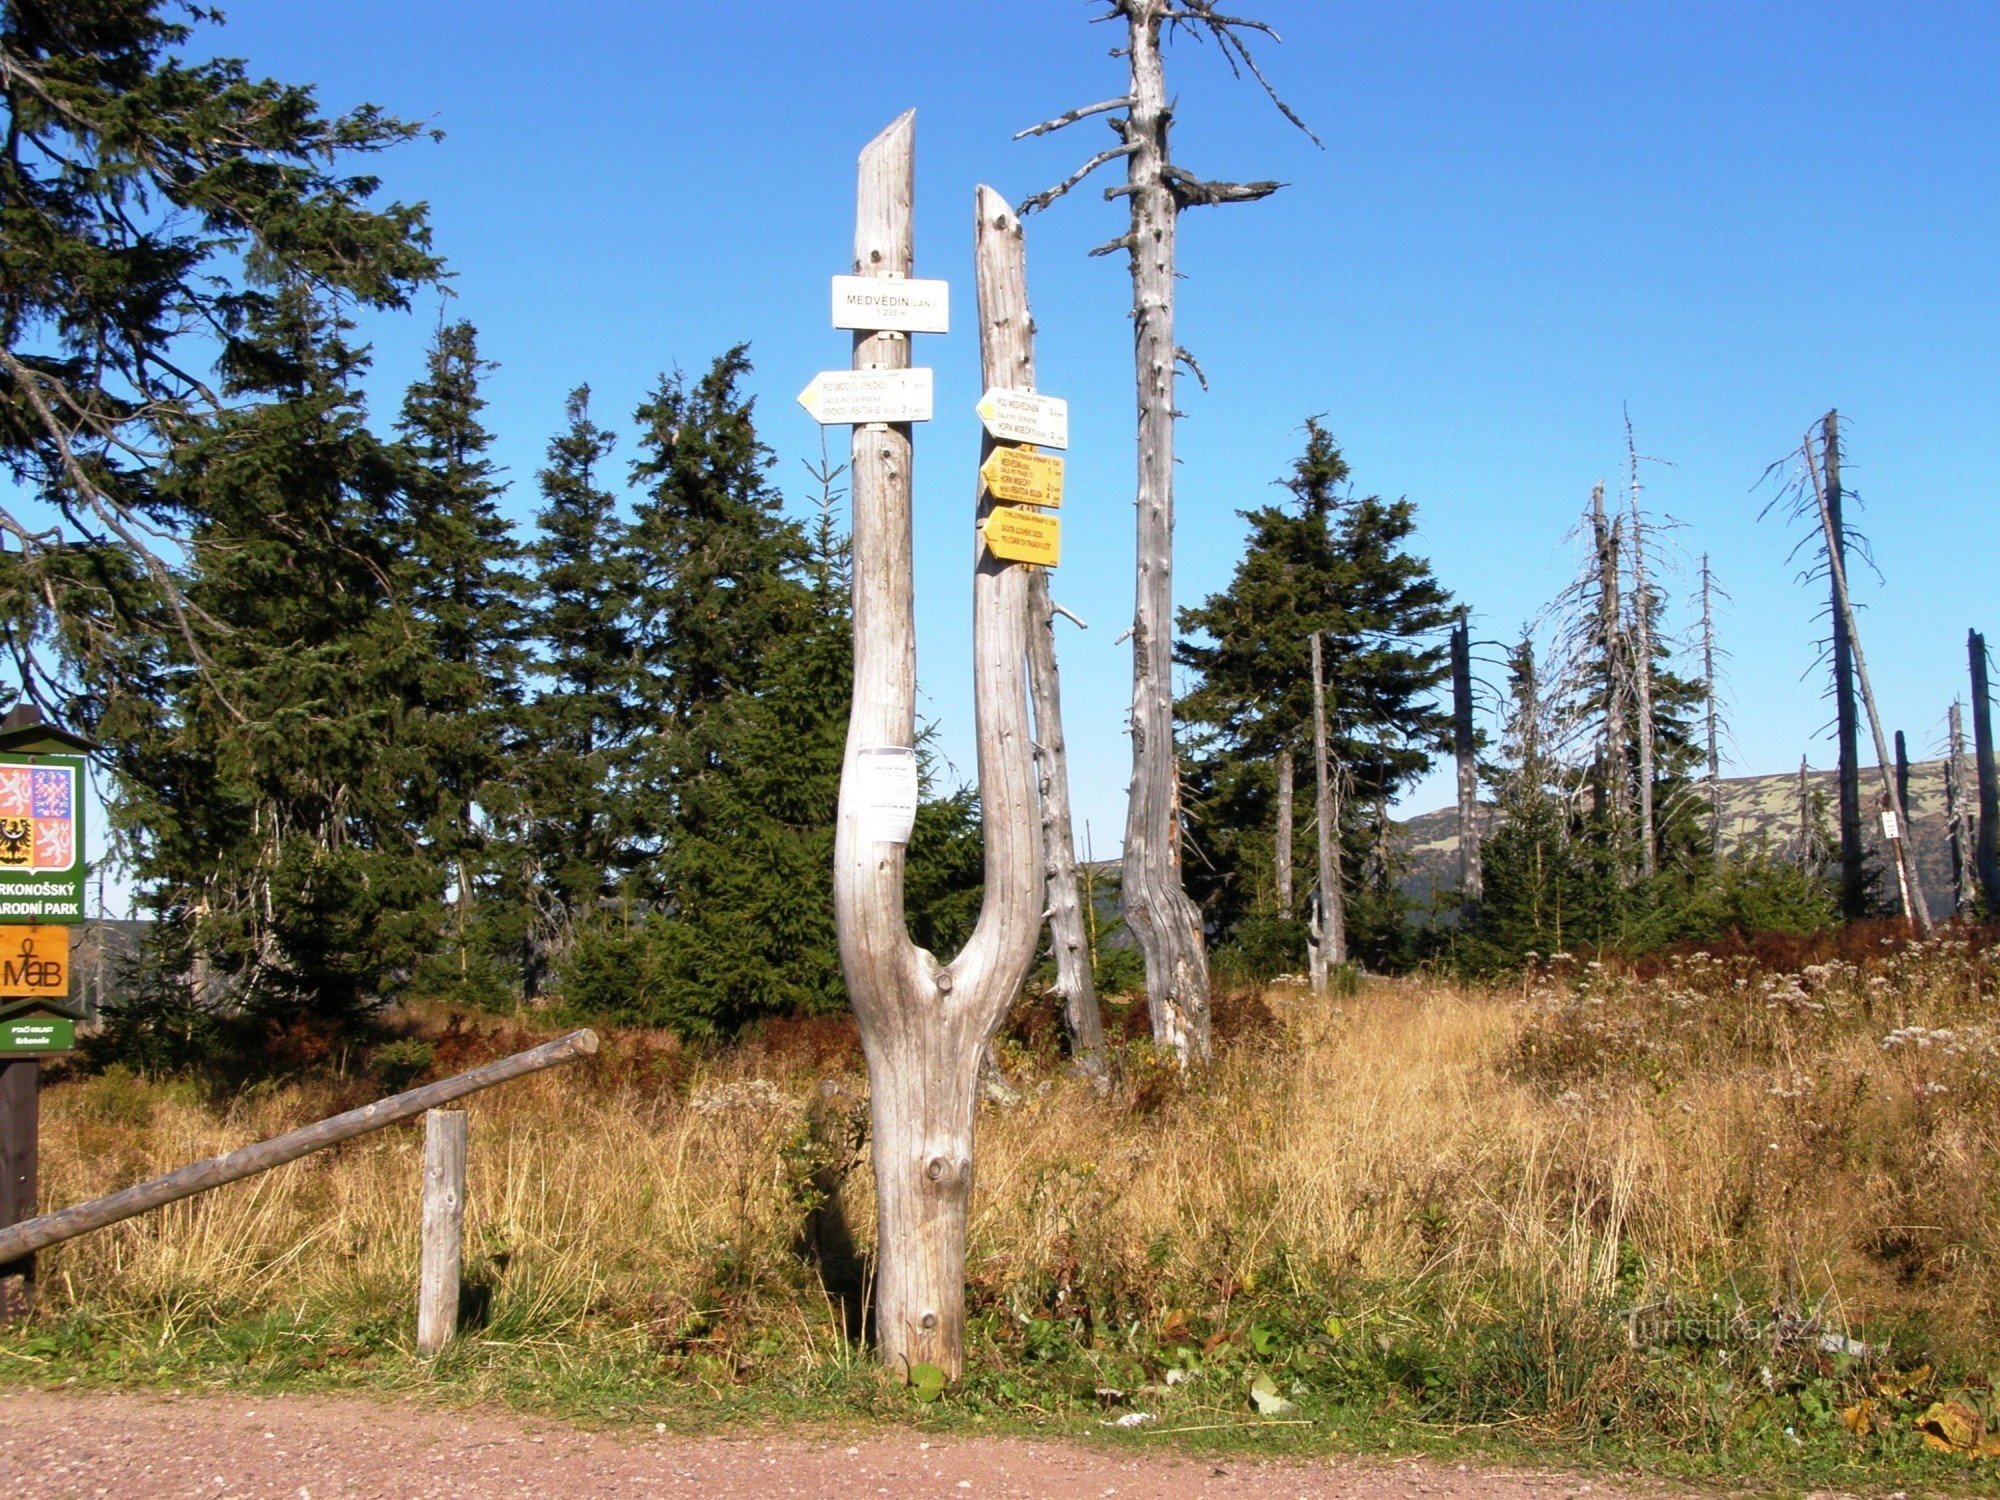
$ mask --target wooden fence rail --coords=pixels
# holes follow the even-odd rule
[[[0,1229],[0,1264],[152,1209],[274,1168],[329,1146],[389,1126],[484,1089],[594,1053],[599,1045],[595,1032],[583,1028],[529,1050],[189,1166],[88,1202]]]

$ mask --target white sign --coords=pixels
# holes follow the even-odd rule
[[[858,748],[850,767],[851,781],[844,789],[846,804],[853,809],[860,837],[867,841],[906,844],[911,836],[918,802],[919,782],[915,750],[909,747],[885,746]]]
[[[947,281],[885,277],[838,276],[832,277],[832,323],[835,328],[868,331],[888,330],[942,334],[948,331],[949,285]]]
[[[1028,391],[989,389],[975,407],[988,432],[996,439],[1067,449],[1067,404],[1065,400]]]
[[[1895,811],[1887,809],[1883,809],[1880,814],[1881,827],[1884,838],[1891,841],[1897,841],[1900,837],[1898,817]]]
[[[822,425],[931,421],[932,414],[932,370],[926,367],[900,370],[830,371],[819,373],[796,399]]]

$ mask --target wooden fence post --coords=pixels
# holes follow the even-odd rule
[[[28,1058],[0,1062],[0,1229],[34,1217],[38,1187],[38,1059]],[[33,1307],[35,1260],[32,1251],[11,1260],[0,1260],[0,1324],[26,1315]]]
[[[468,1115],[463,1109],[432,1109],[425,1115],[425,1146],[422,1183],[420,1273],[417,1344],[420,1354],[435,1355],[449,1343],[456,1333],[461,1285]]]

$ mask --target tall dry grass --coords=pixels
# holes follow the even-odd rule
[[[1671,1309],[1719,1309],[1741,1326],[1921,1343],[1926,1356],[1982,1368],[2000,1358],[1999,1034],[1993,958],[1951,940],[1782,974],[1697,955],[1646,979],[1562,962],[1505,991],[1383,981],[1331,1006],[1289,988],[1237,1002],[1261,1018],[1225,1047],[1213,1072],[1185,1086],[1135,1052],[1121,1100],[1101,1102],[1051,1055],[1015,1047],[1008,1062],[1020,1102],[982,1112],[969,1267],[975,1334],[993,1367],[1063,1347],[1122,1349],[1150,1368],[1284,1319],[1336,1342],[1365,1326],[1374,1360],[1420,1334],[1431,1356],[1504,1328],[1544,1384],[1508,1399],[1575,1403],[1603,1365],[1651,1338],[1727,1338],[1674,1331]],[[656,1360],[703,1357],[743,1376],[849,1362],[838,1283],[873,1239],[862,1073],[851,1048],[764,1043],[696,1057],[655,1036],[615,1035],[591,1063],[516,1083],[472,1100],[467,1272],[487,1310],[482,1337]],[[176,1326],[285,1312],[342,1319],[401,1340],[413,1319],[420,1131],[397,1128],[47,1252],[43,1287],[53,1311]],[[147,1083],[116,1072],[50,1087],[44,1104],[44,1200],[71,1203],[352,1104],[355,1082],[261,1087],[217,1107],[188,1084]],[[1468,1375],[1454,1409],[1486,1410]],[[1653,1310],[1628,1340],[1620,1313]]]

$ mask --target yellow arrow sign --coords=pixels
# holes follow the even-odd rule
[[[1043,455],[1032,447],[996,447],[981,466],[980,473],[991,493],[998,500],[1020,504],[1053,507],[1061,506],[1063,491],[1064,459],[1053,455]]]
[[[987,547],[1001,560],[1055,566],[1059,562],[1060,520],[1056,515],[1009,505],[997,505],[990,511],[981,528]]]

